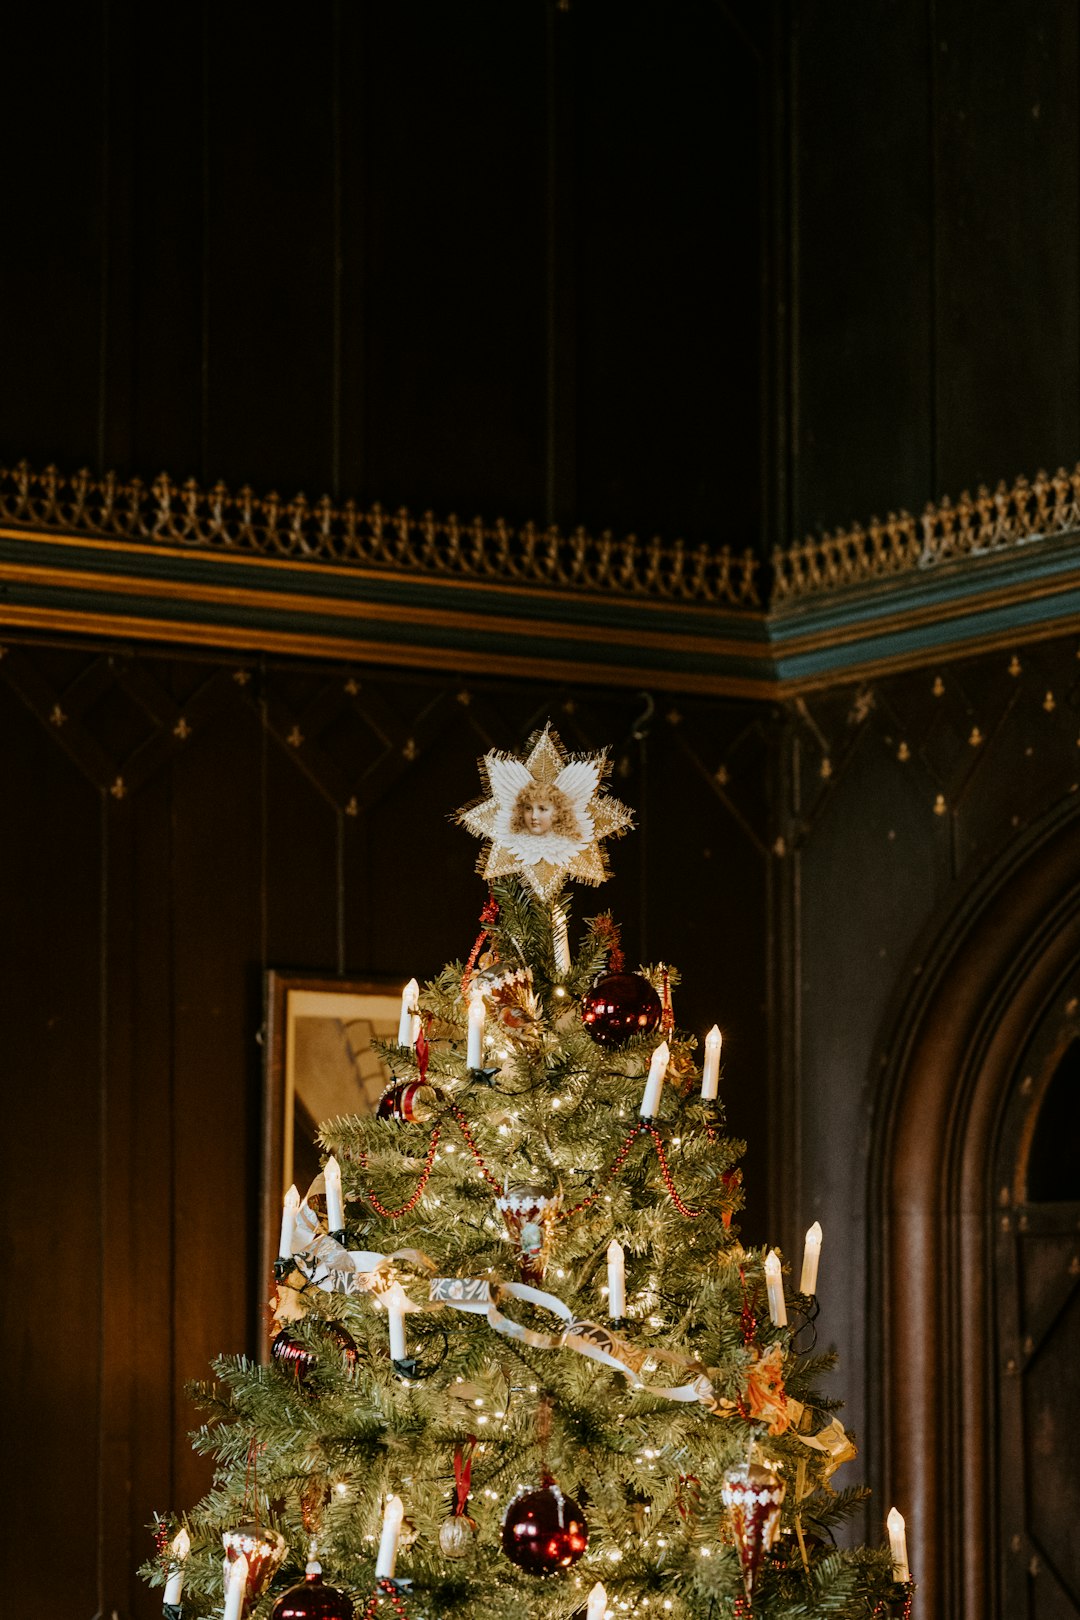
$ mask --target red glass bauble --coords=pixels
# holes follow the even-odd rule
[[[504,1517],[501,1534],[502,1548],[507,1557],[522,1570],[535,1575],[549,1574],[571,1567],[584,1553],[588,1544],[588,1531],[583,1512],[577,1503],[563,1494],[553,1480],[547,1478],[539,1489],[521,1493],[510,1502]]]
[[[376,1107],[376,1117],[380,1119],[392,1119],[398,1122],[421,1123],[431,1118],[436,1105],[444,1100],[442,1092],[437,1088],[420,1081],[394,1082],[383,1091]]]
[[[316,1563],[309,1566],[304,1582],[287,1591],[277,1602],[271,1612],[271,1620],[353,1620],[354,1611],[352,1603],[348,1596],[335,1588],[324,1585],[320,1568]]]
[[[299,1386],[305,1386],[309,1375],[319,1359],[314,1351],[294,1340],[284,1328],[275,1337],[271,1346],[271,1357],[291,1373]],[[355,1368],[358,1354],[356,1344],[344,1326],[337,1321],[326,1321],[323,1325],[326,1334],[338,1347],[346,1372],[351,1373]]]
[[[642,975],[626,973],[610,973],[597,980],[582,999],[582,1021],[591,1038],[603,1047],[620,1045],[636,1035],[649,1035],[659,1026],[662,1013],[661,999],[653,987]]]

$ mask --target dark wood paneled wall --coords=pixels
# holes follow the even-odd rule
[[[701,1034],[717,1019],[728,1033],[731,1129],[750,1138],[751,1221],[763,1226],[767,1116],[754,1098],[766,1062],[764,894],[767,834],[763,781],[769,721],[723,703],[655,710],[638,695],[562,691],[271,663],[232,664],[111,649],[9,642],[0,661],[0,837],[8,854],[0,989],[11,1160],[0,1189],[10,1265],[4,1317],[20,1390],[7,1427],[22,1488],[12,1501],[20,1537],[33,1538],[44,1490],[65,1532],[50,1572],[58,1615],[152,1616],[158,1609],[133,1576],[151,1546],[144,1529],[154,1509],[193,1503],[207,1486],[207,1470],[186,1441],[197,1416],[182,1392],[218,1353],[257,1349],[267,1283],[257,1268],[262,1066],[262,973],[269,966],[405,981],[468,955],[485,889],[475,870],[476,842],[448,819],[479,791],[476,759],[489,746],[517,748],[550,715],[572,750],[612,745],[616,792],[636,809],[640,828],[613,848],[614,876],[604,890],[577,892],[577,918],[611,907],[623,923],[630,958],[670,958],[684,970],[677,1017]],[[7,1590],[17,1609],[29,1605],[42,1576],[28,1567],[26,1591]]]
[[[7,57],[18,64],[3,104],[8,250],[0,262],[0,451],[57,462],[339,496],[759,545],[1075,457],[1080,431],[1080,122],[1077,11],[1064,0],[986,7],[973,0],[857,3],[615,0],[370,4],[160,6],[101,0],[55,30],[50,13],[27,7],[8,21]]]

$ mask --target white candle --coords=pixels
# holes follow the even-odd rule
[[[485,1005],[481,995],[475,995],[470,1002],[468,1016],[467,1065],[469,1069],[481,1069],[483,1065],[482,1051],[485,1022]]]
[[[173,1561],[163,1600],[166,1605],[178,1606],[182,1596],[184,1576],[183,1565],[190,1551],[190,1538],[186,1528],[181,1528],[170,1544],[170,1554]]]
[[[607,1602],[606,1591],[601,1583],[597,1582],[589,1594],[586,1620],[604,1620]]]
[[[246,1590],[248,1573],[248,1561],[242,1553],[231,1564],[229,1568],[225,1595],[226,1599],[223,1620],[240,1620]]]
[[[899,1583],[907,1583],[910,1579],[907,1549],[905,1519],[894,1506],[887,1516],[887,1526],[893,1563],[894,1580]]]
[[[391,1359],[397,1361],[406,1359],[405,1315],[406,1297],[400,1283],[394,1283],[383,1296],[388,1319]]]
[[[648,1119],[656,1117],[659,1107],[660,1099],[670,1055],[667,1041],[660,1044],[653,1052],[646,1087],[639,1111],[641,1118]]]
[[[568,972],[571,964],[566,916],[557,905],[553,910],[553,947],[554,959],[557,972],[561,974]]]
[[[770,1319],[774,1326],[783,1326],[787,1324],[787,1315],[784,1297],[780,1257],[773,1248],[769,1253],[764,1263],[764,1271],[767,1290]]]
[[[419,1033],[419,1014],[418,1009],[419,985],[414,977],[403,988],[398,1035],[398,1044],[410,1048],[414,1046]]]
[[[296,1215],[300,1200],[298,1191],[295,1184],[290,1186],[284,1198],[279,1245],[279,1258],[290,1259],[294,1252],[294,1232]]]
[[[815,1221],[807,1231],[805,1237],[800,1284],[800,1292],[806,1296],[816,1295],[818,1272],[822,1241],[822,1229],[819,1222]]]
[[[623,1248],[618,1241],[612,1240],[609,1244],[607,1253],[608,1301],[608,1311],[611,1318],[620,1319],[625,1316],[625,1261]]]
[[[391,1495],[386,1502],[375,1574],[377,1580],[393,1579],[399,1538],[404,1512],[403,1503],[398,1495]]]
[[[335,1157],[331,1155],[324,1167],[324,1175],[327,1225],[330,1232],[338,1232],[344,1228],[344,1214],[340,1168]]]
[[[718,1027],[714,1024],[705,1039],[705,1054],[700,1096],[705,1100],[715,1100],[718,1094],[719,1069],[722,1041],[722,1037]]]

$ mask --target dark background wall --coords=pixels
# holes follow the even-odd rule
[[[856,3],[614,0],[367,4],[176,6],[104,0],[67,17],[61,37],[49,8],[22,8],[7,21],[10,82],[3,108],[9,250],[0,261],[0,448],[5,456],[279,489],[412,505],[757,545],[1073,457],[1080,430],[1080,125],[1077,14],[1064,0],[984,6],[973,0]]]

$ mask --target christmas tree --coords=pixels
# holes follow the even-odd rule
[[[610,914],[572,924],[569,883],[598,884],[606,874],[605,841],[630,827],[631,814],[606,792],[604,756],[570,757],[547,729],[523,758],[491,753],[482,762],[488,793],[458,819],[485,841],[480,866],[490,888],[474,949],[423,988],[407,986],[398,1041],[382,1051],[394,1077],[374,1114],[323,1123],[324,1169],[305,1196],[287,1195],[273,1289],[273,1354],[265,1364],[224,1356],[197,1395],[209,1415],[194,1444],[217,1459],[213,1491],[181,1520],[162,1517],[149,1578],[165,1587],[165,1615],[338,1620],[396,1614],[399,1620],[587,1620],[904,1615],[912,1588],[899,1532],[891,1549],[837,1549],[832,1534],[864,1494],[834,1487],[833,1473],[856,1452],[817,1384],[831,1362],[812,1350],[819,1232],[810,1234],[797,1290],[785,1285],[780,1256],[743,1247],[738,1238],[741,1145],[723,1134],[719,1032],[711,1030],[698,1067],[696,1037],[677,1028],[670,967],[627,968]]]

